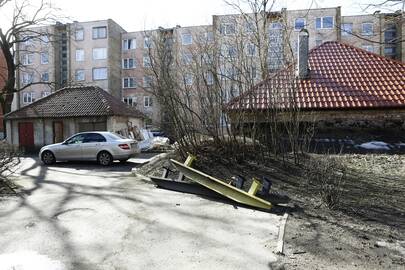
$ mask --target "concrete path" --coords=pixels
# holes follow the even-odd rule
[[[25,158],[17,172],[18,184],[23,186],[27,194],[22,198],[15,197],[3,199],[0,203],[0,269],[46,270],[87,269],[266,269],[271,269],[271,264],[277,260],[273,252],[276,248],[280,216],[210,201],[196,196],[157,189],[152,184],[133,177],[130,173],[131,165],[115,164],[110,168],[100,167],[96,164],[70,163],[62,163],[47,167],[40,165],[34,158]]]

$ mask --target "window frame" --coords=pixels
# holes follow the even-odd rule
[[[125,89],[135,89],[137,88],[137,84],[136,79],[135,77],[123,77],[122,80],[122,88]]]
[[[106,47],[97,47],[92,49],[92,59],[95,60],[106,60],[108,57],[108,51]],[[96,58],[97,54],[101,55],[104,58]],[[100,53],[101,52],[103,53]]]
[[[49,64],[49,52],[41,52],[40,55],[40,61],[41,65]],[[46,58],[44,59],[44,56]],[[47,61],[43,61],[45,60],[46,60]]]
[[[295,18],[294,23],[294,31],[300,31],[305,28],[306,24],[306,18],[302,17],[297,17],[299,18]],[[302,28],[298,28],[296,27],[297,25],[297,20],[303,20],[303,24]]]
[[[236,28],[235,23],[229,22],[223,22],[225,23],[221,23],[220,28],[220,33],[226,36],[236,35]],[[233,31],[228,31],[230,25],[232,30]]]
[[[85,53],[84,49],[76,49],[75,52],[75,61],[78,62],[84,62],[85,60]],[[81,52],[82,58],[80,59],[78,59],[78,52]]]
[[[192,45],[193,43],[193,38],[191,33],[182,33],[181,36],[181,41],[182,45],[186,46],[188,45]],[[186,42],[185,41],[185,36],[189,37],[190,40]]]
[[[75,30],[75,41],[83,41],[84,39],[85,31],[84,33],[84,28],[79,28]],[[81,38],[78,38],[78,33],[82,33],[81,36]]]
[[[321,16],[323,17],[319,17],[315,18],[315,29],[317,30],[321,30],[323,29],[328,30],[333,29],[335,25],[334,20],[334,16]],[[327,18],[331,18],[332,20],[332,26],[330,27],[326,27],[324,26],[325,22],[323,21]],[[320,20],[320,27],[318,27],[318,20]]]
[[[92,71],[92,77],[93,81],[97,81],[108,80],[108,68],[106,67],[96,67],[98,68],[93,68]],[[99,79],[96,79],[95,76],[95,71],[98,70],[104,70],[106,71],[105,75],[106,73],[105,79],[104,77]]]
[[[136,58],[123,58],[122,61],[122,69],[128,70],[129,69],[135,69],[137,66]],[[130,62],[131,59],[133,64],[131,68],[129,64]],[[127,65],[124,64],[127,63]]]
[[[93,40],[98,39],[106,39],[107,37],[107,26],[95,26],[97,27],[92,27],[92,38]],[[103,36],[100,35],[100,31],[101,29],[105,29],[105,35]]]
[[[151,96],[144,96],[144,107],[147,108],[153,107],[153,101]]]
[[[374,35],[374,23],[370,22],[364,22],[361,24],[361,28],[362,30],[361,35],[366,36],[370,36]],[[370,34],[369,32],[365,32],[364,30],[364,26],[366,25],[371,25],[371,30]]]
[[[130,38],[128,39],[123,39],[122,42],[122,49],[125,51],[132,50],[136,49],[137,45],[136,38]],[[132,42],[129,42],[130,41]],[[131,46],[128,46],[129,45]]]
[[[85,70],[83,69],[76,69],[75,72],[75,81],[81,81],[85,81]],[[81,73],[83,74],[83,79],[79,79],[81,80],[78,79],[78,74]]]
[[[49,82],[49,73],[50,72],[46,71],[41,73],[41,77],[39,78],[41,78],[41,82]],[[48,76],[46,78],[48,79],[44,80],[44,75],[47,74],[46,76]]]
[[[352,35],[353,31],[353,23],[342,23],[341,32],[343,37],[344,36],[348,36]],[[348,26],[346,25],[350,25],[350,29],[352,30],[348,31],[345,29],[345,25]]]

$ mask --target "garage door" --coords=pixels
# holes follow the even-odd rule
[[[83,123],[79,123],[79,132],[94,131],[106,131],[106,122],[81,122]]]
[[[18,124],[19,144],[20,146],[27,150],[30,150],[34,148],[34,134],[33,123],[31,122],[21,122]]]

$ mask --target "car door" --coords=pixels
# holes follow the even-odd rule
[[[95,160],[97,159],[97,155],[106,141],[105,137],[98,133],[87,133],[85,137],[84,142],[82,145],[82,155],[83,159],[90,160]]]
[[[82,158],[82,146],[85,136],[85,134],[79,134],[70,138],[61,145],[59,149],[55,154],[57,159],[60,160],[78,160]]]

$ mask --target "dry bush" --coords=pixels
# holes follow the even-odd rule
[[[19,151],[15,148],[4,142],[0,142],[0,192],[1,194],[1,190],[7,190],[12,192],[15,193],[14,189],[9,181],[8,176],[14,172],[14,168],[19,164],[20,160],[19,155],[20,157],[20,155]]]
[[[307,179],[308,190],[315,193],[324,205],[325,204],[330,209],[337,209],[344,195],[344,187],[347,177],[346,170],[339,160],[331,156],[325,155],[320,158],[310,158],[305,165],[305,172],[304,174]]]

